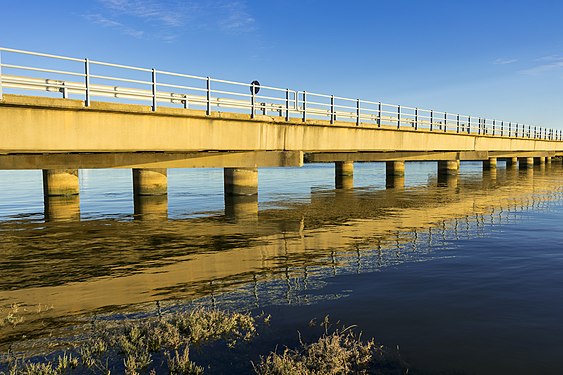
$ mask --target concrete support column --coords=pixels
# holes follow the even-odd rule
[[[147,220],[166,220],[168,215],[167,184],[167,169],[132,169],[133,181],[134,212],[136,219]]]
[[[447,187],[451,189],[457,189],[459,182],[459,176],[456,174],[438,174],[438,186],[443,187]]]
[[[57,169],[55,170],[43,170],[44,213],[45,219],[49,221],[70,220],[79,220],[80,216],[79,184],[78,173],[78,169]]]
[[[148,196],[167,195],[167,169],[163,168],[158,169],[132,169],[133,177],[133,188],[134,196]]]
[[[546,162],[545,157],[534,157],[534,165],[545,165]]]
[[[387,161],[386,164],[386,175],[390,176],[404,176],[405,166],[405,162],[403,161]]]
[[[224,195],[225,213],[226,218],[239,222],[243,222],[247,223],[256,222],[258,218],[258,195]]]
[[[243,196],[258,195],[258,168],[224,168],[224,192],[225,196]]]
[[[405,161],[386,161],[386,188],[390,188],[399,189],[404,188],[404,179]]]
[[[460,164],[458,160],[441,160],[443,161],[438,161],[438,175],[457,175],[459,168]]]
[[[533,168],[534,162],[534,158],[532,157],[520,157],[518,158],[519,168],[522,169],[526,169]]]
[[[78,169],[56,169],[54,170],[43,170],[43,185],[44,197],[55,196],[70,196],[79,194],[79,190]]]
[[[506,158],[506,167],[508,168],[512,168],[516,167],[518,162],[518,158],[516,157]]]
[[[552,157],[549,157],[549,156],[545,158],[546,160],[545,159],[547,166],[551,166],[552,161]]]
[[[335,162],[335,189],[352,189],[353,185],[354,163],[352,162]]]
[[[44,196],[44,212],[45,220],[50,221],[76,221],[80,220],[80,200],[79,195],[75,194],[76,195],[58,196]]]
[[[144,195],[134,194],[134,211],[135,219],[139,220],[166,220],[168,217],[168,198],[167,194],[157,195]]]
[[[492,170],[497,168],[497,158],[489,158],[488,160],[484,160],[483,163],[483,169],[486,170]]]

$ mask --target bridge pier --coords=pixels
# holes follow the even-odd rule
[[[438,161],[438,175],[457,175],[459,170],[460,162],[459,160],[440,160],[442,161]]]
[[[545,167],[546,162],[545,157],[534,157],[534,165],[544,165]]]
[[[335,162],[335,189],[352,189],[354,185],[353,182],[354,166],[354,162]]]
[[[166,220],[168,217],[168,198],[167,194],[157,195],[146,195],[134,194],[134,211],[135,219],[146,220]]]
[[[132,169],[133,179],[133,190],[134,196],[148,196],[167,195],[167,168],[159,168],[157,169]]]
[[[45,196],[44,203],[44,212],[45,220],[50,221],[80,221],[80,200],[79,195],[75,194],[76,195],[56,196]]]
[[[459,181],[459,176],[456,174],[440,174],[439,172],[437,183],[439,187],[447,187],[452,189],[456,189],[458,187]]]
[[[509,168],[514,168],[516,167],[518,162],[518,158],[516,157],[511,157],[506,159],[506,167]]]
[[[45,219],[49,221],[68,220],[79,220],[80,216],[79,181],[77,169],[55,169],[51,170],[42,170],[43,178],[44,210]]]
[[[132,169],[133,181],[134,214],[137,219],[150,220],[167,219],[168,211],[167,188],[167,169],[163,168],[157,169]]]
[[[545,158],[546,160],[546,164],[549,168],[551,165],[552,161],[552,157],[549,156]]]
[[[54,169],[52,170],[43,170],[43,185],[44,197],[57,196],[70,196],[79,194],[79,188],[78,169]]]
[[[386,188],[400,189],[404,187],[404,179],[405,161],[386,161]]]
[[[497,158],[493,158],[495,157],[483,161],[483,169],[486,170],[496,170],[497,166]]]
[[[250,196],[258,194],[258,168],[224,168],[224,196]]]
[[[534,158],[532,157],[519,157],[518,160],[519,165],[519,169],[528,169],[533,168],[534,162]]]
[[[258,197],[257,193],[252,195],[224,195],[225,213],[225,218],[238,222],[244,221],[245,222],[255,222],[258,218]]]

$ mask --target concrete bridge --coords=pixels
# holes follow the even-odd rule
[[[142,212],[142,197],[167,195],[167,168],[224,168],[225,196],[256,196],[258,189],[258,167],[300,166],[305,162],[335,162],[335,184],[337,188],[353,187],[353,163],[360,161],[386,161],[387,187],[400,187],[403,183],[404,163],[413,160],[437,161],[439,176],[455,175],[462,160],[482,160],[484,169],[495,171],[498,159],[504,159],[509,167],[529,168],[535,164],[549,164],[553,157],[563,155],[563,131],[506,121],[334,96],[259,85],[256,81],[248,84],[151,69],[4,48],[0,50],[0,169],[42,169],[46,209],[51,197],[79,195],[78,170],[89,168],[131,168],[133,172],[133,188],[137,211]],[[34,92],[43,92],[42,96],[30,95]]]

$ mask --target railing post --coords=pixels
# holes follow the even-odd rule
[[[505,121],[501,120],[501,137],[504,136],[504,122]]]
[[[459,133],[460,131],[460,116],[461,115],[457,114],[456,119],[456,132]]]
[[[528,138],[531,138],[531,125],[529,125],[528,128]]]
[[[434,123],[433,116],[433,110],[430,110],[430,125],[429,130],[432,131],[433,129],[433,121]]]
[[[360,99],[357,99],[356,112],[356,126],[359,126],[360,124]]]
[[[254,80],[251,84],[251,118],[254,119],[255,117],[256,107],[256,102],[255,87]]]
[[[307,117],[306,114],[306,91],[303,91],[303,115],[302,119],[304,123],[305,122]]]
[[[397,126],[398,130],[400,128],[401,120],[401,107],[399,104],[397,107]]]
[[[447,112],[445,112],[444,115],[444,132],[448,131],[447,130]]]
[[[381,127],[382,123],[381,125],[382,119],[382,104],[383,103],[379,102],[378,109],[378,127]]]
[[[471,116],[468,116],[467,131],[468,134],[472,133],[471,132]]]
[[[0,50],[0,100],[3,100],[3,92],[2,75],[2,55],[1,57],[2,52]]]
[[[415,108],[415,125],[414,123],[415,130],[418,130],[418,108]]]
[[[334,95],[331,95],[330,106],[330,124],[334,124],[335,119],[334,104]]]
[[[157,90],[156,71],[153,67],[152,72],[152,111],[156,111],[157,105]]]
[[[479,136],[481,134],[482,120],[479,116],[478,121],[478,132]]]
[[[495,131],[496,121],[497,120],[493,119],[492,128],[492,133],[493,137],[495,135]]]
[[[85,105],[86,107],[90,106],[90,66],[89,59],[85,57],[84,61],[85,65]]]
[[[207,98],[206,115],[209,116],[211,115],[211,81],[210,77],[207,77],[206,100]]]
[[[518,135],[518,123],[516,123],[515,126],[515,136],[517,139]]]
[[[287,123],[289,120],[289,89],[286,89],[286,96],[285,100],[286,110],[285,119]]]

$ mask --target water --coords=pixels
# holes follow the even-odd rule
[[[560,298],[563,287],[563,230],[560,225],[563,215],[563,170],[559,164],[526,172],[507,170],[500,164],[497,174],[482,174],[480,163],[463,163],[459,178],[438,185],[434,163],[407,163],[405,189],[385,189],[383,163],[356,163],[354,190],[335,190],[332,165],[308,165],[302,168],[260,169],[259,213],[239,216],[225,215],[221,170],[169,170],[168,219],[146,220],[134,215],[130,170],[90,170],[81,172],[80,220],[44,221],[41,175],[38,171],[0,171],[0,307],[20,302],[27,310],[22,325],[0,328],[0,351],[46,335],[64,336],[67,328],[92,317],[141,312],[153,309],[157,300],[165,306],[199,302],[225,308],[270,312],[273,317],[272,329],[278,343],[295,342],[297,329],[305,327],[310,319],[330,315],[333,320],[358,325],[367,337],[374,337],[387,347],[397,347],[412,369],[423,373],[558,374],[563,365],[563,303]]]

